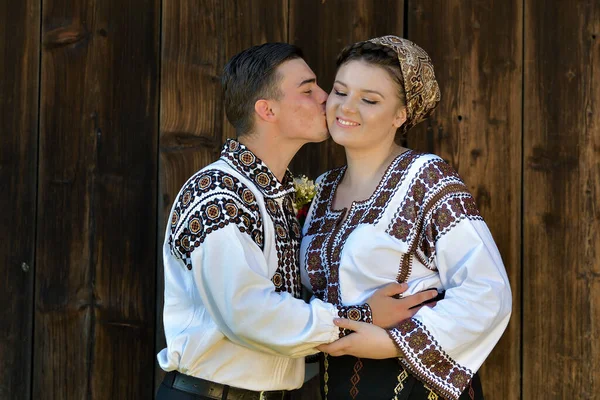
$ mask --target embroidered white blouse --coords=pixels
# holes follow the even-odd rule
[[[331,205],[336,189],[344,174],[345,167],[332,170],[319,177],[320,188],[309,211],[304,227],[300,254],[302,283],[313,290],[315,297],[327,302],[349,306],[362,303],[378,288],[391,281],[406,282],[410,285],[406,295],[430,288],[445,290],[445,297],[433,308],[424,307],[412,318],[389,332],[402,355],[401,361],[408,370],[445,398],[457,399],[500,338],[508,323],[511,312],[511,293],[507,276],[499,253],[490,233],[465,185],[453,169],[440,158],[434,155],[407,151],[393,160],[373,195],[366,201],[354,202],[349,210],[334,210]]]
[[[316,300],[308,304],[299,298],[301,290],[298,267],[300,228],[292,207],[293,181],[290,173],[281,184],[264,163],[248,149],[236,141],[230,140],[225,145],[219,160],[196,173],[182,188],[173,206],[163,248],[165,282],[164,323],[167,345],[157,356],[160,367],[167,371],[177,370],[185,374],[228,385],[257,391],[299,388],[303,383],[305,367],[304,356],[316,353],[316,346],[339,338],[340,331],[333,323],[333,318],[347,315],[347,309]],[[371,315],[367,304],[358,308],[366,315]]]

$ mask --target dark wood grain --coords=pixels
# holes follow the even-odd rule
[[[598,338],[600,334],[600,167],[600,5],[599,1],[583,0],[569,2],[525,0],[525,41],[524,186],[524,255],[523,398],[596,399],[600,390],[600,348]]]
[[[156,239],[158,72],[159,0],[125,2],[115,0],[89,1],[46,0],[43,5],[40,150],[37,254],[36,261],[33,398],[56,399],[127,399],[151,397],[154,359]]]
[[[15,2],[7,2],[0,13],[0,52],[2,60],[0,64],[0,193],[0,269],[2,273],[0,283],[0,346],[0,399],[29,399],[31,395],[31,367],[33,304],[33,287],[34,275],[37,160],[39,69],[39,32],[41,5],[39,0],[27,0]]]
[[[522,0],[484,2],[455,0],[456,1],[409,1],[408,37],[425,49],[432,58],[443,98],[432,118],[409,132],[407,139],[410,147],[440,155],[456,168],[474,196],[499,248],[508,273],[513,294],[513,311],[510,323],[504,335],[481,369],[482,382],[487,399],[518,399],[520,395],[520,343],[521,317],[520,313],[521,289],[521,195],[522,41]]]
[[[319,85],[327,92],[331,91],[336,70],[335,61],[339,52],[347,45],[374,37],[390,34],[403,35],[404,0],[380,0],[376,1],[360,0],[355,1],[339,0],[290,0],[290,31],[289,40],[301,48],[309,65],[317,75]],[[304,174],[314,179],[327,170],[345,163],[344,149],[330,139],[323,143],[305,145],[291,163],[291,170],[296,174]]]
[[[0,5],[0,210],[1,327],[0,332],[0,399],[150,399],[163,375],[154,358],[165,345],[162,327],[162,245],[168,212],[182,183],[197,170],[216,159],[223,139],[235,136],[224,115],[220,82],[221,67],[237,51],[267,41],[288,41],[302,47],[324,90],[331,90],[337,53],[347,44],[385,34],[407,35],[431,54],[442,91],[442,101],[433,118],[408,134],[408,146],[438,154],[455,166],[473,193],[502,254],[512,284],[514,307],[509,328],[481,371],[486,399],[593,399],[599,390],[600,348],[596,339],[600,334],[600,251],[600,122],[600,4],[594,0],[557,1],[397,0],[161,0],[105,1],[23,0]],[[290,168],[313,178],[344,161],[344,150],[331,142],[303,147]],[[315,384],[295,397],[316,399]]]
[[[225,139],[235,137],[235,131],[226,119],[222,103],[222,92],[220,80],[223,67],[229,58],[245,48],[266,42],[285,42],[287,38],[287,0],[234,1],[208,0],[178,0],[163,3],[163,37],[161,85],[160,160],[160,190],[158,224],[158,243],[162,247],[167,218],[175,197],[185,181],[198,170],[216,160]],[[166,346],[162,321],[162,312],[164,283],[162,258],[158,266],[157,311],[158,333],[156,347],[157,352]],[[158,367],[155,376],[157,386],[165,375]]]

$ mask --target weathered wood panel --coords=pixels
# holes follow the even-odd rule
[[[163,37],[161,85],[160,158],[160,183],[158,243],[162,246],[169,211],[182,184],[195,172],[218,158],[223,141],[228,137],[235,137],[235,132],[226,119],[222,103],[222,92],[220,80],[223,67],[230,57],[248,47],[265,42],[285,42],[287,38],[287,0],[234,1],[208,0],[181,0],[163,2]],[[165,347],[162,314],[164,284],[162,260],[160,258],[158,270],[158,334],[156,346],[157,352]],[[155,379],[158,386],[164,375],[161,369],[157,368]]]
[[[503,337],[480,371],[486,399],[519,399],[520,381],[521,222],[521,180],[522,56],[522,0],[488,2],[455,0],[445,1],[409,1],[408,22],[408,38],[423,47],[432,58],[442,93],[442,100],[430,121],[422,124],[409,133],[407,140],[410,147],[440,155],[456,168],[471,190],[500,250],[510,279],[514,303],[511,321]]]
[[[158,102],[157,83],[158,74],[159,0],[122,2],[118,0],[84,1],[46,0],[43,4],[40,151],[37,254],[36,261],[33,398],[56,399],[127,399],[151,397],[154,359],[155,301]]]
[[[600,390],[600,347],[598,339],[600,335],[600,84],[600,2],[591,0],[583,0],[567,2],[555,1],[526,0],[525,4],[524,149],[524,286],[523,299],[523,398],[582,399],[598,398]]]
[[[0,193],[0,266],[2,273],[0,284],[0,347],[0,399],[29,399],[31,394],[31,367],[33,304],[33,278],[34,274],[36,197],[39,70],[39,30],[41,9],[39,0],[27,0],[4,4],[0,16],[0,52],[2,59],[0,63]]]
[[[290,30],[289,41],[302,49],[308,64],[317,75],[319,84],[327,93],[331,90],[336,70],[335,61],[339,52],[348,44],[387,34],[403,35],[404,0],[381,0],[377,1],[361,0],[352,1],[342,0],[290,0]],[[293,161],[291,169],[294,174],[305,174],[313,179],[327,170],[345,163],[344,149],[330,139],[320,144],[309,144],[303,147]]]

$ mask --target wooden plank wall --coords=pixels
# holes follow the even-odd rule
[[[268,41],[287,41],[287,23],[288,5],[286,0],[263,0],[250,2],[181,0],[164,2],[162,23],[163,39],[161,83],[160,132],[160,192],[158,222],[158,300],[156,353],[166,346],[162,327],[163,277],[162,248],[169,211],[180,188],[193,173],[218,158],[222,144],[229,137],[235,137],[235,132],[227,122],[222,104],[220,77],[222,69],[229,58],[245,48]],[[165,373],[157,367],[155,379],[158,386]]]
[[[594,399],[599,397],[600,385],[600,237],[600,5],[598,1],[553,2],[552,6],[540,0],[525,0],[524,145],[523,149],[524,175],[523,304],[523,398]]]
[[[289,42],[297,45],[302,49],[308,63],[317,75],[319,85],[327,92],[331,91],[336,71],[335,60],[338,53],[347,45],[366,38],[391,34],[403,35],[404,7],[404,0],[381,0],[376,2],[367,0],[359,0],[352,2],[350,7],[348,0],[290,0],[290,25]],[[332,167],[342,165],[345,161],[344,149],[331,141],[320,144],[308,144],[302,148],[292,162],[290,169],[297,174],[305,174],[313,179]],[[310,29],[306,28],[310,20]]]
[[[33,305],[33,286],[34,278],[37,160],[39,69],[39,41],[41,5],[39,0],[26,0],[0,5],[0,77],[0,211],[0,341],[0,399],[31,398],[31,368]]]
[[[119,0],[84,1],[48,0],[43,2],[40,124],[39,137],[38,230],[36,248],[35,305],[32,398],[57,399],[115,399],[151,398],[153,394],[152,379],[155,360],[152,352],[155,334],[155,299],[158,102],[158,49],[160,4],[158,0],[123,2]]]
[[[154,356],[165,344],[162,328],[162,245],[168,212],[181,185],[195,171],[217,158],[223,140],[235,136],[224,115],[219,77],[224,63],[239,50],[268,41],[286,41],[301,46],[323,89],[329,92],[335,73],[335,56],[346,44],[374,36],[396,34],[410,38],[427,50],[433,59],[443,98],[432,119],[407,135],[408,146],[440,154],[456,168],[471,189],[500,249],[512,283],[514,307],[509,328],[481,371],[486,399],[593,399],[599,390],[600,346],[595,338],[600,336],[600,260],[600,162],[600,3],[595,0],[508,0],[504,1],[446,0],[96,0],[25,0],[0,5],[0,186],[2,190],[0,226],[1,310],[0,339],[0,399],[151,399],[163,375]],[[292,164],[292,171],[313,177],[344,162],[343,148],[331,142],[304,147]]]
[[[410,147],[440,155],[456,168],[474,196],[481,212],[491,230],[505,263],[511,284],[514,305],[521,302],[521,185],[522,57],[522,0],[509,0],[494,2],[467,0],[445,1],[427,0],[409,3],[408,37],[426,49],[433,60],[442,96],[441,102],[431,119],[409,132],[407,140]],[[513,313],[508,328],[500,342],[481,370],[482,383],[487,397],[495,399],[517,399],[520,392],[520,368],[521,322],[520,307],[513,307]],[[451,23],[440,24],[445,19]]]

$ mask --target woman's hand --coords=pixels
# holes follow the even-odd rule
[[[408,288],[407,283],[390,283],[375,291],[372,296],[367,299],[366,303],[368,303],[371,309],[373,318],[373,324],[388,329],[396,326],[405,319],[412,318],[426,303],[438,296],[438,291],[434,288],[426,290],[407,296],[398,299],[392,297],[404,293]],[[433,303],[428,305],[431,306],[436,305]]]
[[[398,350],[392,339],[388,335],[387,331],[375,325],[343,319],[335,319],[334,322],[336,326],[347,329],[353,330],[354,332],[332,343],[318,346],[318,349],[333,356],[352,355],[360,358],[379,359],[394,358],[399,357]]]

